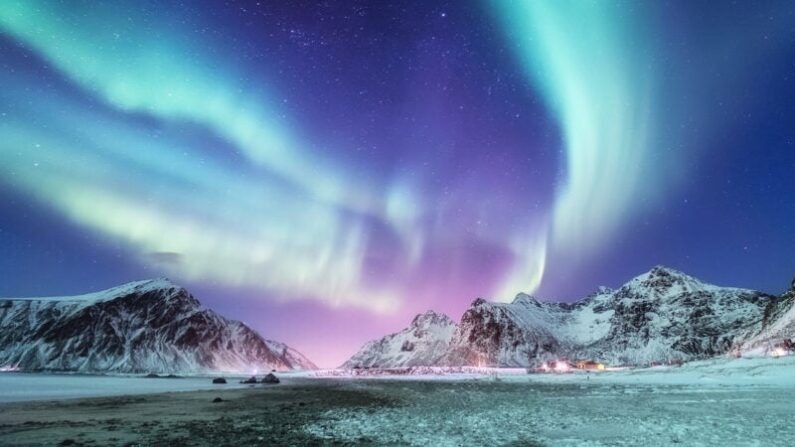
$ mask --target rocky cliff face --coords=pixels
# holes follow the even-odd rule
[[[656,267],[650,271],[631,280],[616,290],[603,288],[582,300],[571,304],[545,302],[520,293],[512,303],[493,303],[481,299],[475,300],[456,326],[445,352],[434,362],[424,366],[493,366],[510,367],[533,366],[552,359],[592,359],[611,364],[643,365],[693,360],[723,354],[752,342],[758,345],[769,339],[776,340],[795,335],[795,291],[778,297],[750,290],[714,286],[672,269]],[[368,357],[368,365],[386,367],[402,366],[372,350],[380,342],[371,342],[357,354],[358,358]]]
[[[776,349],[786,345],[789,349],[795,348],[795,280],[793,280],[791,289],[779,297],[772,300],[766,308],[758,327],[754,326],[738,344],[737,352],[752,352],[768,354]]]
[[[209,371],[244,371],[272,369],[282,370],[315,368],[314,364],[299,353],[283,344],[265,339],[241,322],[226,319],[205,308],[186,290],[164,279],[131,283],[97,293],[72,297],[0,299],[0,366],[17,366],[24,370],[45,370],[179,373]]]
[[[489,302],[478,298],[463,315],[451,342],[451,348],[442,359],[441,364],[448,366],[470,365],[481,366],[495,365],[504,366],[525,366],[530,358],[544,358],[552,356],[564,348],[560,345],[566,342],[557,335],[558,329],[567,316],[566,306],[549,303],[543,303],[530,296],[519,294],[511,304]]]

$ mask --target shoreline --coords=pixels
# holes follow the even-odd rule
[[[779,358],[764,358],[716,359],[692,362],[679,366],[666,366],[615,371],[587,371],[579,370],[563,373],[527,373],[523,368],[436,368],[424,367],[401,370],[397,368],[349,370],[334,369],[311,371],[275,373],[284,383],[280,386],[317,381],[337,381],[452,382],[497,380],[506,382],[544,384],[573,384],[584,383],[622,385],[668,385],[714,387],[762,387],[795,388],[795,355]],[[185,375],[177,378],[165,377],[154,378],[138,375],[69,373],[5,372],[0,374],[0,405],[11,402],[59,400],[101,397],[145,395],[172,392],[217,391],[274,385],[240,384],[240,380],[251,377],[245,374],[215,374]],[[221,385],[212,383],[213,377],[225,377],[229,383]]]

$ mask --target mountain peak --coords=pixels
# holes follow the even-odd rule
[[[134,281],[117,286],[119,288],[125,287],[140,288],[153,289],[160,288],[158,289],[169,288],[183,288],[166,277],[158,277],[156,278],[146,279],[144,280]]]
[[[649,271],[634,278],[618,289],[616,293],[622,296],[632,296],[636,297],[643,296],[656,299],[668,296],[672,296],[683,293],[712,292],[720,289],[744,292],[754,292],[750,290],[730,287],[722,287],[706,282],[677,270],[662,266],[656,266]]]
[[[161,297],[167,299],[179,295],[190,296],[187,290],[183,287],[176,284],[167,278],[163,277],[158,278],[135,281],[127,283],[108,289],[83,296],[98,298],[116,298],[136,294],[140,295],[158,291]]]
[[[142,294],[157,291],[172,291],[166,296],[169,297],[182,293],[189,295],[187,291],[182,287],[172,282],[167,278],[162,277],[152,279],[133,281],[110,288],[78,295],[68,296],[57,296],[10,298],[14,300],[33,301],[37,300],[46,301],[81,302],[86,303],[111,300],[133,294]]]
[[[538,304],[539,300],[536,298],[532,296],[525,293],[518,293],[512,302],[512,304],[518,304],[522,303],[533,304]]]
[[[487,303],[487,302],[484,298],[478,297],[471,303],[470,307],[476,307]]]
[[[678,270],[662,265],[655,265],[647,274],[651,276],[689,276]]]
[[[135,291],[146,291],[159,289],[182,288],[182,287],[174,283],[167,278],[163,277],[132,281],[115,286],[95,293],[101,293],[113,291],[116,292],[122,292],[126,290]]]
[[[430,310],[423,313],[416,315],[409,326],[400,331],[367,343],[341,367],[345,368],[372,367],[387,365],[395,367],[420,366],[430,366],[435,365],[446,351],[457,327],[454,321],[444,314]]]
[[[453,320],[443,313],[439,313],[432,310],[429,310],[425,312],[416,315],[412,321],[411,324],[412,327],[424,327],[435,324],[448,325],[455,324]]]
[[[658,290],[669,289],[677,286],[684,289],[697,289],[706,285],[701,281],[680,271],[661,265],[657,265],[649,271],[634,278],[630,282],[625,285],[634,288],[639,286],[643,288],[649,288]]]

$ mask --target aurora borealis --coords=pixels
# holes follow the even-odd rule
[[[724,5],[611,1],[311,2],[48,2],[8,0],[0,6],[0,259],[1,295],[18,296],[79,293],[151,276],[167,276],[191,289],[202,302],[231,317],[242,319],[269,337],[287,341],[324,366],[340,362],[366,340],[403,326],[415,314],[433,307],[457,317],[476,295],[509,301],[519,290],[565,301],[583,296],[600,284],[614,286],[656,264],[667,264],[712,282],[778,292],[795,272],[795,5],[786,1]]]

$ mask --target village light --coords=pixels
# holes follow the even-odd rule
[[[575,366],[577,369],[588,370],[605,370],[605,365],[599,362],[591,360],[582,360],[576,362]]]

